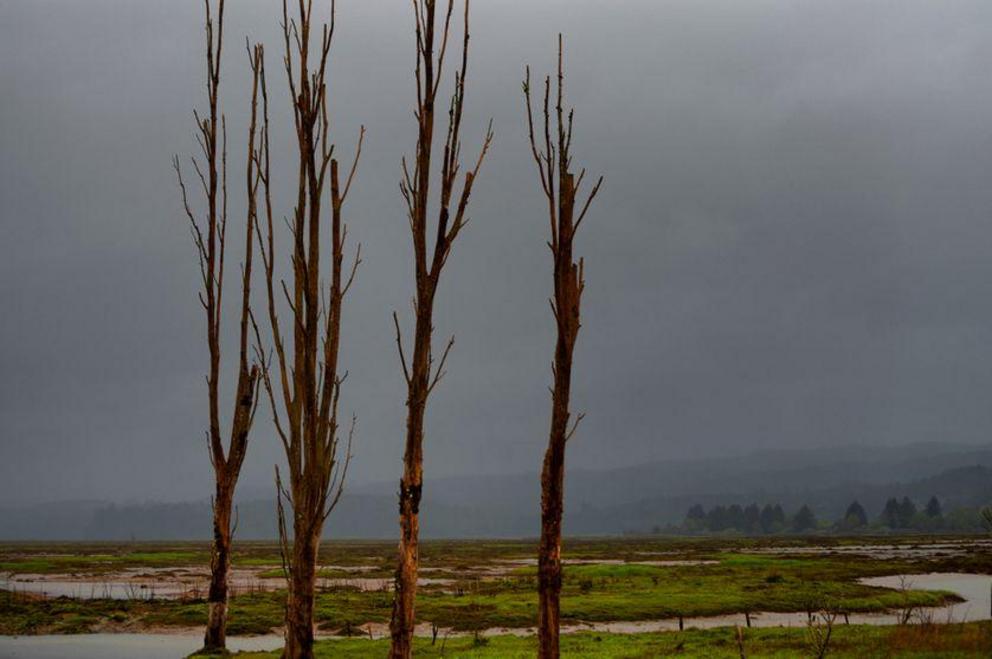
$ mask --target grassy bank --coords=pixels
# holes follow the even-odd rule
[[[649,559],[704,560],[724,557],[729,552],[761,552],[774,556],[776,552],[800,552],[863,547],[888,546],[911,548],[957,541],[976,541],[977,536],[914,536],[866,536],[844,537],[827,536],[723,537],[700,537],[568,538],[563,547],[566,559],[591,561],[614,560],[633,562]],[[50,574],[65,573],[98,575],[126,568],[209,567],[210,547],[207,542],[8,542],[0,544],[0,572],[19,574]],[[428,540],[421,545],[421,566],[459,574],[482,565],[536,558],[536,542],[516,540]],[[319,563],[324,566],[363,568],[363,576],[390,576],[395,568],[395,541],[325,541],[321,547]],[[936,556],[923,559],[901,561],[898,568],[927,568],[942,571],[992,572],[992,554],[976,551],[964,556]],[[234,566],[270,568],[269,575],[275,576],[281,563],[277,543],[264,541],[238,541],[235,547]],[[864,556],[867,562],[878,563],[869,556]]]
[[[967,659],[992,656],[992,622],[945,625],[918,625],[889,627],[851,626],[835,626],[832,633],[827,656],[852,659],[919,658]],[[563,636],[561,643],[562,656],[574,658],[630,659],[675,656],[690,658],[737,659],[741,656],[735,628],[627,635],[583,633]],[[502,636],[476,638],[470,636],[437,640],[433,645],[429,639],[416,639],[415,654],[419,657],[435,657],[529,659],[536,654],[536,639]],[[748,658],[791,659],[816,655],[816,646],[808,630],[800,628],[743,629],[743,647]],[[372,641],[358,638],[317,642],[316,657],[347,659],[387,656],[388,639]],[[238,654],[241,659],[266,659],[278,657],[279,652]]]

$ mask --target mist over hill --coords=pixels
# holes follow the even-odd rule
[[[878,514],[887,498],[907,496],[921,504],[935,494],[947,508],[980,506],[992,502],[992,447],[969,447],[923,444],[896,448],[855,448],[762,452],[727,458],[655,462],[621,469],[601,470],[578,469],[568,473],[565,532],[574,536],[645,532],[681,521],[690,505],[779,502],[790,511],[808,503],[821,519],[838,519],[852,499],[860,500],[872,518]],[[29,506],[0,508],[0,540],[148,540],[209,539],[210,505],[207,499],[185,503],[72,501]],[[539,479],[537,473],[497,476],[487,475],[427,480],[422,508],[422,531],[425,537],[534,537],[538,529]],[[336,538],[393,538],[396,533],[396,483],[352,484],[329,520],[326,536]],[[247,489],[239,494],[237,538],[266,539],[276,536],[274,498],[260,489]]]

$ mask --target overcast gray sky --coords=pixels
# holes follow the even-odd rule
[[[576,106],[576,161],[608,179],[578,239],[588,278],[575,372],[574,405],[589,416],[568,450],[570,465],[591,467],[767,448],[938,441],[988,443],[992,404],[992,3],[950,0],[832,1],[475,0],[464,138],[471,158],[491,115],[497,138],[472,200],[472,222],[457,242],[441,283],[436,320],[438,339],[457,334],[448,375],[433,399],[427,423],[426,476],[537,470],[546,438],[553,327],[547,304],[551,265],[540,189],[527,148],[520,82],[525,62],[542,74],[553,66],[555,34],[566,33],[568,99]],[[6,0],[0,11],[0,502],[102,497],[119,500],[203,498],[211,489],[203,432],[206,414],[204,322],[196,298],[197,270],[170,164],[172,153],[193,153],[191,108],[204,105],[202,3],[191,0]],[[398,186],[400,158],[415,142],[412,15],[407,0],[341,0],[331,72],[335,140],[349,153],[361,122],[368,127],[367,145],[346,216],[366,258],[346,310],[342,360],[350,372],[342,404],[359,415],[354,478],[399,479],[405,391],[392,339],[391,310],[409,314],[411,246]],[[229,120],[234,218],[239,219],[248,76],[244,35],[268,45],[274,138],[284,152],[292,135],[286,86],[278,63],[278,2],[229,0],[222,98]],[[252,437],[243,483],[268,488],[279,445],[263,421]],[[292,167],[277,167],[280,213],[289,213]]]

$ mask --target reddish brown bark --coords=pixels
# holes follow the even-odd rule
[[[208,596],[208,619],[204,637],[204,649],[213,652],[224,650],[226,646],[226,631],[228,600],[228,583],[231,561],[231,534],[230,523],[231,497],[225,493],[226,500],[221,499],[219,491],[214,499],[213,544],[211,562],[211,577]],[[222,489],[218,483],[218,490]]]
[[[565,116],[563,106],[564,78],[561,35],[559,35],[557,98],[554,122],[550,111],[551,79],[546,77],[543,109],[544,117],[544,145],[540,149],[535,135],[530,90],[529,66],[524,85],[530,142],[548,204],[551,233],[550,247],[554,264],[553,275],[554,291],[551,303],[557,334],[553,366],[552,409],[549,438],[541,476],[541,531],[538,560],[538,656],[544,658],[557,658],[559,654],[560,596],[562,583],[561,548],[566,444],[582,418],[581,413],[569,429],[571,378],[574,348],[580,325],[580,303],[584,285],[583,261],[574,262],[573,240],[591,202],[600,188],[602,177],[596,182],[576,218],[576,198],[586,170],[576,178],[571,171],[572,111]],[[552,123],[556,124],[556,143],[552,142]]]
[[[249,432],[257,409],[259,373],[258,365],[249,365],[248,340],[253,244],[256,216],[255,194],[259,180],[253,157],[257,126],[258,66],[259,50],[253,56],[254,81],[248,142],[249,155],[246,170],[248,208],[245,232],[245,260],[242,268],[239,362],[229,440],[225,452],[219,409],[222,303],[227,220],[227,168],[226,123],[218,108],[224,12],[224,1],[220,0],[215,18],[211,12],[210,2],[206,2],[206,19],[209,116],[202,118],[196,114],[203,165],[194,157],[193,163],[206,198],[206,218],[199,220],[191,209],[178,158],[173,161],[198,256],[203,290],[199,296],[207,321],[207,340],[209,357],[208,388],[209,425],[207,436],[215,479],[215,493],[213,499],[213,539],[207,625],[204,637],[204,650],[221,651],[225,650],[228,601],[228,587],[233,529],[231,523],[234,492],[246,452]]]
[[[339,453],[339,399],[344,378],[339,369],[340,327],[343,301],[361,260],[357,254],[349,272],[343,268],[346,231],[341,215],[359,160],[365,129],[360,132],[353,165],[342,184],[330,137],[326,74],[335,21],[335,2],[331,2],[329,23],[321,26],[319,48],[310,53],[313,30],[310,0],[301,0],[292,19],[283,0],[284,63],[293,104],[298,169],[296,203],[290,220],[292,277],[277,293],[275,279],[274,217],[270,184],[269,138],[266,120],[261,147],[255,157],[261,175],[265,202],[266,232],[258,235],[265,272],[268,316],[274,355],[263,363],[262,378],[273,412],[274,423],[288,462],[288,487],[284,487],[277,467],[276,474],[281,550],[288,587],[284,657],[313,657],[314,593],[318,554],[325,521],[341,496],[350,458],[354,416],[342,457]],[[326,224],[326,214],[330,215],[330,280],[324,283],[321,227]],[[290,310],[292,320],[291,345],[284,342],[277,309],[281,296]],[[260,64],[263,107],[268,118],[264,69]],[[284,501],[292,507],[292,529],[287,528]],[[255,324],[257,351],[263,353],[261,331]],[[276,378],[272,376],[271,361],[275,364]]]
[[[418,136],[413,171],[409,169],[404,158],[401,188],[407,207],[415,258],[415,322],[412,357],[408,364],[404,352],[398,317],[394,314],[397,342],[407,386],[407,417],[404,465],[399,494],[400,538],[391,623],[391,657],[411,657],[415,618],[416,583],[419,560],[419,510],[423,485],[424,414],[429,396],[444,373],[444,365],[454,340],[450,339],[436,367],[432,351],[433,305],[440,275],[454,241],[466,222],[465,214],[473,185],[492,140],[491,123],[474,168],[466,172],[460,194],[454,195],[460,166],[461,128],[469,38],[469,0],[465,2],[461,66],[455,76],[455,87],[448,109],[448,124],[441,165],[439,213],[432,254],[428,254],[428,214],[435,119],[435,104],[449,38],[454,0],[449,0],[439,36],[436,30],[436,0],[415,0],[417,59],[416,67]],[[440,41],[437,56],[434,48],[439,37]]]
[[[316,562],[320,539],[319,534],[305,533],[300,536],[294,536],[289,564],[293,566],[288,581],[288,596],[286,614],[285,646],[283,656],[288,657],[312,657],[314,638],[314,586],[316,575]]]

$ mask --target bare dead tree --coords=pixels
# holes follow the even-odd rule
[[[808,620],[806,639],[810,654],[818,659],[823,659],[827,656],[830,646],[833,629],[837,614],[832,611],[822,611],[818,616],[814,616]]]
[[[547,199],[551,233],[550,247],[553,258],[554,291],[551,308],[556,324],[557,336],[553,366],[552,410],[549,442],[544,458],[541,480],[541,533],[538,562],[539,604],[538,612],[539,656],[544,658],[559,657],[560,594],[562,582],[561,555],[561,527],[563,508],[565,447],[584,415],[578,415],[570,428],[569,403],[574,346],[580,325],[580,301],[584,286],[584,266],[582,258],[576,263],[573,258],[573,239],[602,183],[602,176],[594,185],[580,208],[576,209],[576,202],[585,174],[584,168],[576,178],[571,169],[571,149],[574,109],[566,115],[563,107],[564,81],[562,36],[558,37],[557,98],[553,118],[550,107],[551,77],[545,77],[543,106],[544,124],[543,146],[539,146],[534,127],[529,66],[523,84],[532,154],[537,165],[543,191]],[[555,140],[551,137],[554,123],[556,130]]]
[[[288,587],[284,657],[313,657],[315,588],[319,547],[325,520],[341,498],[350,460],[355,417],[351,421],[342,454],[339,409],[340,388],[347,375],[338,367],[342,305],[360,263],[360,245],[351,267],[344,269],[344,254],[347,232],[341,214],[359,162],[365,127],[360,132],[353,161],[343,181],[330,137],[327,69],[335,22],[335,1],[331,0],[329,23],[321,24],[315,60],[311,62],[312,0],[300,0],[292,18],[283,0],[284,65],[292,98],[298,160],[297,194],[292,219],[287,221],[292,239],[292,280],[275,282],[275,254],[268,123],[263,123],[262,146],[256,154],[265,200],[265,231],[257,230],[265,275],[268,317],[274,354],[266,358],[260,329],[255,322],[256,348],[263,366],[262,380],[273,411],[274,424],[288,462],[288,489],[276,467],[276,478],[281,554]],[[330,217],[330,281],[325,284],[321,266],[322,248],[321,227],[328,209]],[[291,345],[287,345],[278,315],[280,296],[292,315]],[[264,114],[269,116],[263,61],[259,62]],[[285,501],[292,507],[291,541],[285,513]],[[329,209],[324,206],[325,184],[329,189]]]
[[[424,415],[428,398],[444,374],[445,362],[455,340],[450,338],[436,366],[432,350],[433,304],[441,272],[455,240],[468,221],[466,211],[474,182],[493,139],[491,121],[478,157],[471,170],[466,171],[459,194],[455,189],[460,169],[461,131],[469,41],[469,0],[465,0],[461,68],[455,72],[455,88],[448,105],[448,123],[441,161],[439,210],[432,253],[428,252],[428,218],[436,100],[440,84],[449,39],[454,2],[449,0],[441,24],[439,49],[435,55],[437,35],[436,0],[413,0],[415,18],[417,59],[416,68],[418,136],[412,173],[404,157],[400,187],[406,203],[414,250],[416,287],[414,303],[415,325],[411,360],[406,360],[398,316],[394,313],[396,341],[408,390],[406,404],[408,408],[403,472],[399,494],[400,534],[399,555],[390,628],[392,637],[391,656],[411,657],[419,551],[419,515],[423,478]]]
[[[258,66],[259,51],[251,54],[254,77],[246,175],[248,207],[245,235],[245,259],[242,270],[238,375],[228,443],[225,451],[220,416],[220,376],[223,287],[227,220],[227,158],[226,119],[218,109],[224,13],[224,0],[219,0],[215,16],[206,0],[207,76],[209,115],[203,118],[194,110],[203,162],[194,157],[192,162],[206,199],[205,218],[201,218],[192,210],[178,157],[173,161],[199,262],[202,288],[199,298],[206,315],[209,368],[207,379],[209,416],[207,440],[215,478],[215,492],[213,498],[213,535],[208,620],[204,638],[204,649],[211,651],[225,650],[232,538],[232,509],[234,492],[247,449],[248,437],[257,410],[259,370],[256,364],[249,365],[248,338],[253,242],[256,216],[255,196],[259,180],[252,156],[257,132]]]

